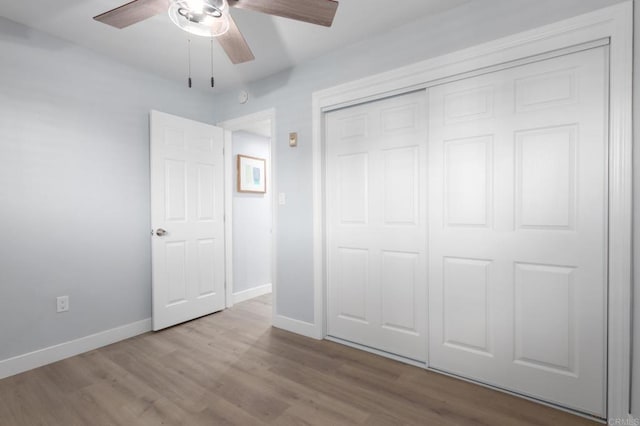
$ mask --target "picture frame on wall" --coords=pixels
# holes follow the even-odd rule
[[[242,155],[237,155],[237,191],[245,193],[266,193],[266,159]]]

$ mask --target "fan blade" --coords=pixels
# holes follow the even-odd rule
[[[230,0],[228,2],[230,6],[234,7],[302,21],[329,27],[331,26],[337,10],[338,2],[333,0]]]
[[[92,19],[120,29],[124,28],[164,12],[168,10],[168,0],[134,0],[119,7],[98,15]]]
[[[235,22],[230,14],[227,14],[230,26],[228,31],[223,35],[216,37],[222,47],[233,64],[237,64],[247,62],[255,59],[253,54],[242,34],[238,28]]]

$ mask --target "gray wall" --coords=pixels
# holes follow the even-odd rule
[[[190,90],[179,83],[169,82],[112,62],[87,50],[0,18],[0,360],[147,318],[151,316],[148,115],[151,108],[212,123],[212,98]],[[71,309],[68,313],[56,314],[55,296],[69,295]]]
[[[420,61],[573,16],[619,2],[610,0],[478,0],[433,17],[424,18],[357,44],[348,46],[289,70],[250,85],[247,90],[250,94],[250,101],[244,105],[237,104],[237,90],[216,97],[216,119],[221,121],[270,108],[276,108],[277,130],[274,141],[277,164],[278,191],[287,193],[287,205],[279,206],[277,229],[277,309],[279,314],[303,321],[313,322],[312,177],[311,126],[311,94],[315,91]],[[294,149],[288,147],[288,132],[297,131],[299,135],[299,147]]]
[[[233,177],[233,289],[235,293],[271,283],[272,221],[271,182],[267,180],[267,194],[237,193],[237,173],[233,172]],[[242,131],[233,132],[232,149],[234,165],[238,154],[266,159],[267,167],[270,168],[270,138]]]

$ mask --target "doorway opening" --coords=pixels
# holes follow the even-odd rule
[[[275,218],[274,150],[272,142],[275,131],[275,115],[273,109],[218,123],[225,131],[225,219],[226,307],[273,292],[273,310],[275,311]],[[263,159],[265,187],[248,191],[239,185],[239,179],[243,180],[248,169],[239,159],[247,159],[261,163]]]

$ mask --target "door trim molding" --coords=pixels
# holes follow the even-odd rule
[[[630,408],[631,314],[632,276],[632,74],[633,52],[633,4],[631,0],[565,20],[394,70],[312,93],[313,222],[314,294],[314,327],[311,336],[320,340],[326,336],[325,250],[324,157],[324,112],[330,110],[402,93],[425,87],[431,82],[500,65],[602,39],[608,39],[610,52],[609,167],[609,230],[608,269],[609,288],[608,303],[608,418],[613,419],[631,419]]]
[[[271,124],[271,140],[269,144],[270,158],[270,164],[267,168],[267,179],[271,193],[272,207],[272,225],[271,270],[271,287],[273,295],[272,310],[272,319],[276,317],[277,307],[276,286],[277,268],[277,206],[276,151],[274,143],[276,132],[276,110],[272,108],[217,123],[216,125],[225,129],[225,146],[224,150],[225,172],[225,254],[226,282],[226,308],[231,307],[238,300],[234,300],[233,287],[233,266],[232,225],[233,215],[232,217],[233,174],[235,170],[233,161],[232,148],[232,132],[242,130],[255,122],[269,120]]]

